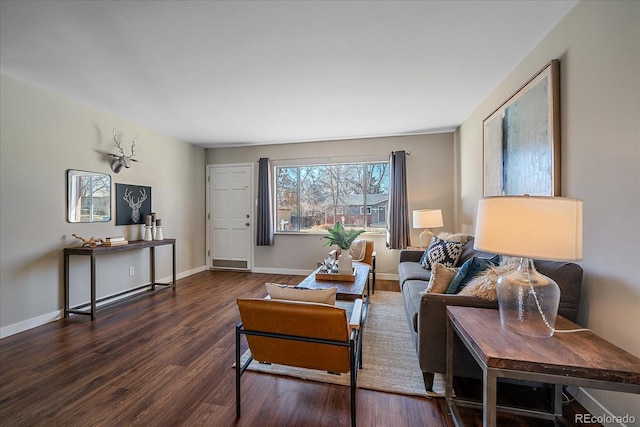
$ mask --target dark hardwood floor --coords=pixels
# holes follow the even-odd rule
[[[235,298],[265,296],[263,283],[267,281],[296,284],[303,279],[299,276],[207,271],[179,280],[177,294],[167,291],[100,311],[94,322],[85,316],[74,316],[47,324],[0,340],[0,425],[5,426],[35,426],[46,425],[89,426],[141,425],[148,426],[328,426],[349,425],[349,388],[345,387],[249,372],[242,377],[243,402],[241,419],[235,417],[234,327],[239,321]],[[358,426],[453,426],[443,399],[428,399],[357,389]],[[398,290],[397,282],[379,281],[377,290]],[[550,425],[541,421],[513,420],[508,425]],[[472,410],[464,419],[470,425],[479,425],[479,415]]]

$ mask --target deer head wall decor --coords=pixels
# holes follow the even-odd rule
[[[131,146],[131,155],[129,156],[126,155],[120,143],[117,139],[116,132],[113,128],[112,138],[117,148],[120,152],[120,154],[111,154],[111,156],[115,157],[111,164],[112,169],[114,173],[119,173],[122,167],[129,168],[130,166],[130,162],[137,162],[138,160],[134,159],[135,153],[135,146],[137,142],[137,135],[133,140]]]
[[[146,190],[143,187],[140,192],[141,197],[134,201],[132,195],[132,191],[126,189],[123,199],[128,203],[130,208],[132,209],[131,218],[134,222],[134,224],[138,222],[140,218],[140,214],[139,210],[143,203],[147,198]]]

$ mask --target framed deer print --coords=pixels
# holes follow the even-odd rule
[[[151,194],[151,187],[116,183],[116,225],[144,224],[146,215],[150,215],[152,211]]]

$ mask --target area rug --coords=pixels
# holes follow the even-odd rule
[[[363,335],[363,368],[358,372],[357,387],[366,389],[410,395],[433,397],[443,397],[445,389],[444,377],[440,374],[435,377],[433,391],[426,392],[413,341],[409,331],[400,293],[377,291],[371,298]],[[268,365],[258,363],[254,359],[247,369],[277,375],[285,375],[303,379],[349,386],[349,374],[336,375],[321,371],[272,364]],[[246,361],[249,356],[249,350],[242,355],[241,362]]]

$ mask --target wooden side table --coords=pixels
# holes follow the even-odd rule
[[[456,425],[463,425],[457,406],[483,408],[483,425],[487,427],[496,426],[496,410],[527,416],[552,420],[562,420],[562,385],[568,385],[640,394],[640,359],[588,331],[569,333],[556,333],[550,338],[538,338],[523,336],[501,328],[499,310],[478,308],[448,306],[446,366],[446,398]],[[554,412],[544,412],[496,405],[497,378],[506,378],[555,384]],[[453,350],[454,334],[458,335],[483,371],[483,404],[455,397],[453,387]],[[556,330],[581,329],[578,325],[558,315]]]

